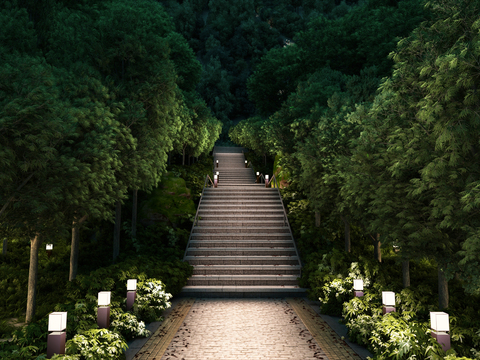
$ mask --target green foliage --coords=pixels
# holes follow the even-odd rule
[[[126,340],[130,340],[136,337],[146,337],[150,336],[150,331],[146,329],[144,322],[138,320],[137,316],[127,312],[123,312],[120,308],[115,308],[111,313],[111,327],[112,331],[120,333]]]
[[[162,320],[161,316],[160,316],[163,311],[171,306],[171,302],[168,302],[172,295],[165,292],[165,286],[160,280],[152,279],[148,279],[137,284],[137,296],[134,305],[134,313],[146,322],[150,322]]]
[[[72,339],[67,341],[66,346],[66,354],[69,355],[80,354],[82,359],[102,360],[107,359],[118,359],[123,352],[128,347],[126,343],[119,334],[106,329],[94,329],[83,332],[85,333],[75,335]]]

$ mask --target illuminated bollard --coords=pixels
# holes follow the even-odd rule
[[[439,344],[441,345],[443,350],[446,351],[451,348],[450,336],[447,332],[449,331],[449,315],[444,312],[430,312],[431,332],[431,336],[436,339]]]
[[[49,333],[47,340],[47,358],[52,358],[56,354],[65,354],[66,331],[67,312],[54,312],[49,314],[48,329]]]
[[[269,175],[265,175],[265,186],[267,189],[269,182]]]
[[[247,160],[245,160],[245,168],[249,167],[247,165]]]
[[[216,175],[214,175],[214,188],[217,188],[218,182],[218,176]]]
[[[260,181],[260,173],[258,172],[256,172],[256,183],[259,183]]]
[[[216,160],[216,166],[218,169],[219,165],[219,160]]]
[[[129,311],[133,308],[133,305],[136,297],[137,279],[130,279],[128,280],[127,281],[127,295],[126,310]]]
[[[99,328],[103,328],[108,329],[108,328],[110,324],[110,302],[111,292],[109,291],[105,291],[103,292],[99,292],[98,295],[98,305],[97,320],[97,324]]]
[[[53,249],[53,244],[46,244],[46,248],[47,256],[50,257],[52,253]]]
[[[354,296],[357,297],[362,297],[364,296],[363,289],[363,280],[359,279],[357,279],[353,281],[354,292]]]
[[[392,312],[396,312],[395,303],[395,293],[393,292],[387,291],[383,291],[382,294],[382,302],[383,306],[382,311],[384,316],[385,314]]]
[[[219,182],[219,173],[217,170],[216,174],[217,178],[217,182]]]

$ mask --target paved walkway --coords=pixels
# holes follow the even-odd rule
[[[281,359],[302,360],[319,359],[330,360],[351,359],[359,360],[360,358],[312,309],[303,299],[283,299],[261,298],[256,299],[240,298],[208,298],[192,299],[188,298],[180,300],[159,328],[133,358],[141,360],[194,360]]]

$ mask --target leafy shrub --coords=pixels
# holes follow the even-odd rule
[[[71,355],[67,355],[65,354],[61,355],[57,354],[50,359],[55,360],[81,360],[80,356],[79,354]]]
[[[132,339],[136,337],[147,337],[150,335],[150,331],[146,329],[144,321],[138,321],[137,317],[131,313],[123,312],[120,308],[112,309],[111,316],[112,320],[111,325],[111,329],[119,333],[123,336],[128,340]]]
[[[118,359],[119,357],[128,347],[121,335],[106,329],[92,329],[76,335],[72,339],[67,341],[66,346],[66,354],[71,355],[80,354],[82,359],[101,360],[114,359]]]
[[[160,320],[163,311],[171,306],[171,304],[168,300],[173,296],[169,293],[166,293],[164,289],[164,285],[160,280],[154,279],[148,279],[137,284],[137,296],[134,305],[134,311],[137,316],[144,321],[149,322]]]

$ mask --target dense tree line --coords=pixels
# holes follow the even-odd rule
[[[157,186],[166,167],[169,152],[198,156],[210,152],[221,131],[222,123],[216,119],[195,89],[201,78],[202,68],[185,38],[176,32],[172,19],[158,2],[151,0],[80,1],[56,0],[11,0],[0,4],[0,161],[0,218],[2,235],[31,238],[29,282],[26,321],[31,321],[35,311],[35,290],[39,248],[43,239],[57,235],[72,236],[70,280],[75,278],[77,270],[79,228],[88,218],[115,221],[114,260],[119,254],[121,207],[129,191],[133,192],[133,233],[136,225],[136,194],[139,189],[149,191]]]
[[[409,286],[409,260],[425,257],[434,258],[438,264],[439,303],[441,308],[448,307],[448,280],[456,276],[468,292],[480,292],[478,193],[480,177],[479,160],[480,119],[479,70],[479,21],[480,1],[474,0],[425,2],[414,0],[398,1],[368,1],[351,8],[341,17],[335,18],[319,15],[311,19],[305,30],[296,34],[292,46],[270,50],[257,65],[253,74],[248,80],[249,95],[257,107],[257,115],[242,121],[229,131],[232,140],[261,154],[281,155],[282,166],[288,169],[308,197],[310,203],[323,222],[342,221],[345,225],[345,250],[350,251],[350,226],[354,224],[372,239],[376,259],[381,262],[381,247],[395,245],[403,262],[404,286]]]

